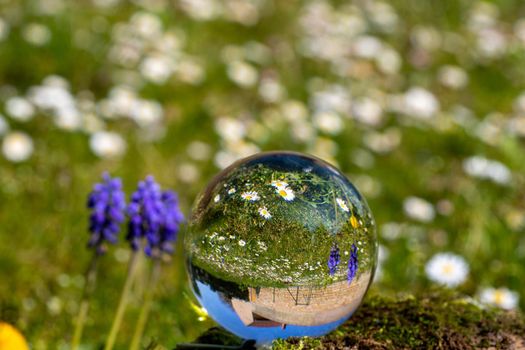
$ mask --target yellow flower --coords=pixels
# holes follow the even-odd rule
[[[30,350],[22,334],[16,329],[12,326],[6,323],[0,322],[0,349],[5,350]]]
[[[206,309],[195,304],[191,299],[185,292],[184,295],[185,299],[186,298],[189,303],[190,306],[197,315],[198,317],[198,321],[202,322],[207,320],[209,317],[208,313]]]
[[[350,218],[350,221],[351,225],[354,229],[359,227],[359,223],[357,219],[353,214]]]

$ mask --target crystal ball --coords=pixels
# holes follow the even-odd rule
[[[293,152],[269,152],[254,155],[236,162],[215,176],[196,200],[184,241],[187,268],[194,294],[202,306],[215,321],[229,331],[244,339],[253,339],[260,343],[293,336],[320,336],[334,329],[345,321],[359,306],[373,278],[377,260],[377,241],[373,216],[365,200],[352,183],[335,167],[315,157]]]

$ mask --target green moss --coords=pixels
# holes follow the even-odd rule
[[[376,296],[368,299],[349,320],[335,331],[321,338],[294,338],[274,342],[274,349],[335,349],[347,347],[352,348],[369,349],[470,349],[492,347],[499,349],[509,349],[517,341],[525,341],[525,319],[522,315],[481,308],[471,300],[448,292],[435,292],[419,299],[411,296],[400,299],[393,299]]]

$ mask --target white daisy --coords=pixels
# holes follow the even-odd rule
[[[244,247],[246,244],[247,243],[243,240],[239,240],[238,244],[240,245],[238,246]]]
[[[293,190],[287,187],[283,188],[277,188],[276,190],[279,195],[284,199],[287,201],[292,201],[295,197]]]
[[[268,211],[266,207],[262,207],[258,209],[259,214],[266,219],[270,219],[272,216],[269,211]]]
[[[10,161],[15,162],[21,162],[27,160],[32,155],[34,148],[33,142],[31,137],[25,133],[19,132],[11,132],[5,136],[2,145],[2,152],[6,158]]]
[[[469,270],[469,266],[463,257],[452,253],[438,253],[431,258],[427,263],[425,267],[425,271],[429,279],[433,281],[444,285],[448,287],[454,287],[464,282],[468,276]]]
[[[236,189],[235,188],[231,188],[228,190],[228,194],[231,194],[229,195],[236,193]]]
[[[241,195],[241,196],[244,200],[251,201],[256,201],[260,198],[257,192],[253,191],[248,191],[250,192],[243,192]]]
[[[499,307],[503,309],[508,310],[514,309],[518,306],[519,300],[519,294],[506,288],[484,288],[480,293],[480,301],[484,303]]]
[[[216,203],[220,201],[220,196],[218,193],[214,198],[214,202]]]
[[[343,211],[348,212],[349,212],[349,209],[347,205],[344,200],[343,200],[340,198],[336,198],[336,201],[339,206]]]
[[[284,189],[288,187],[288,183],[283,181],[275,180],[273,181],[272,181],[271,185],[276,188],[280,190],[280,189]]]

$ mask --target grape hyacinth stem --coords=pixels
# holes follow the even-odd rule
[[[160,276],[161,268],[161,259],[155,259],[149,283],[144,298],[134,333],[130,347],[130,350],[138,350],[140,346],[140,342],[142,338],[145,328],[151,307],[155,290]]]
[[[116,313],[112,324],[111,329],[106,341],[105,345],[104,350],[109,350],[113,349],[120,326],[121,325],[125,310],[129,300],[131,292],[131,287],[135,279],[138,270],[139,262],[141,261],[142,253],[140,248],[139,250],[132,252],[130,260],[128,267],[128,271],[126,279],[120,298]]]
[[[71,349],[76,350],[79,346],[83,331],[84,326],[88,311],[91,298],[96,285],[97,269],[98,261],[100,254],[96,252],[93,255],[90,265],[86,272],[85,276],[85,282],[81,301],[78,315],[77,316],[72,341]]]

